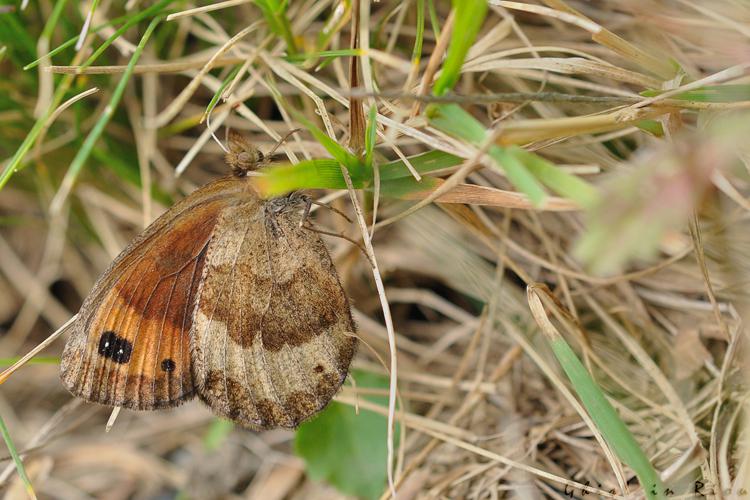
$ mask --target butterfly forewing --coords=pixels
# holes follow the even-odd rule
[[[173,406],[193,396],[195,392],[190,360],[190,331],[199,283],[205,266],[208,246],[221,213],[236,202],[240,182],[229,177],[203,187],[165,213],[121,253],[99,280],[83,305],[71,337],[66,345],[61,364],[62,379],[71,392],[89,401],[137,409],[152,409]]]
[[[292,201],[277,200],[266,204],[247,203],[225,211],[208,247],[191,335],[195,384],[199,396],[216,412],[249,427],[294,427],[327,405],[345,379],[355,348],[354,327],[348,302],[325,246],[316,233],[299,227],[301,205]]]

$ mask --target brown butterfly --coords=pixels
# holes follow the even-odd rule
[[[226,160],[233,174],[199,188],[158,218],[123,251],[106,270],[84,302],[62,356],[61,377],[66,387],[75,395],[92,402],[141,410],[173,407],[198,395],[214,412],[249,428],[295,427],[325,407],[343,383],[357,345],[349,303],[328,252],[318,234],[300,226],[307,198],[298,194],[267,200],[261,199],[246,174],[264,162],[263,154],[237,134],[232,134]]]

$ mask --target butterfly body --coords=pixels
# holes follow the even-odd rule
[[[99,279],[84,303],[62,356],[61,377],[66,387],[75,395],[92,402],[141,410],[173,407],[197,395],[215,412],[249,428],[294,427],[326,406],[344,381],[357,344],[349,304],[327,251],[318,234],[301,227],[304,199],[298,195],[265,201],[258,196],[247,176],[236,174],[205,185],[164,213],[123,251]]]

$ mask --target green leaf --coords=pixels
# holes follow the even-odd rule
[[[380,191],[381,196],[385,197],[401,199],[405,198],[408,194],[417,192],[428,191],[437,188],[439,184],[438,180],[432,177],[424,177],[418,182],[414,177],[410,176],[401,178],[389,180],[385,180],[381,182]]]
[[[460,77],[460,72],[468,50],[472,46],[485,18],[488,7],[486,0],[454,0],[455,20],[447,55],[440,74],[433,88],[433,93],[439,96],[452,89]]]
[[[0,431],[8,449],[10,455],[13,461],[19,476],[24,485],[29,498],[36,499],[36,497],[31,483],[26,472],[22,459],[18,453],[10,434],[10,433],[6,426],[2,416],[0,416]]]
[[[284,59],[290,62],[298,63],[307,61],[311,59],[326,58],[332,59],[340,57],[354,57],[363,55],[363,51],[359,49],[338,49],[336,50],[329,50],[314,52],[301,53],[285,56]]]
[[[38,364],[60,364],[60,356],[36,356],[25,363],[29,365]],[[20,355],[15,357],[5,358],[0,358],[0,366],[11,366],[17,362],[21,359]]]
[[[457,156],[437,150],[427,152],[407,158],[412,166],[418,173],[423,174],[452,167],[461,163],[465,160]],[[380,165],[380,175],[381,181],[395,179],[405,177],[412,177],[411,173],[404,162],[401,160],[398,160]]]
[[[27,31],[28,27],[27,21],[22,19],[23,14],[18,12],[7,12],[0,15],[0,44],[4,45],[8,47],[8,56],[16,65],[21,66],[23,61],[33,57],[36,51],[36,45],[34,40]]]
[[[385,416],[364,410],[357,415],[353,407],[339,403],[333,402],[314,419],[301,425],[296,433],[295,442],[295,452],[304,459],[309,477],[314,480],[320,481],[325,480],[343,493],[367,499],[378,499],[386,486],[387,438],[387,420]],[[388,389],[388,378],[356,370],[355,375],[359,387]],[[387,397],[368,397],[366,399],[387,406]]]
[[[372,159],[376,140],[377,124],[377,107],[373,104],[369,111],[368,123],[365,138],[365,163],[370,170],[372,167]]]
[[[520,159],[531,174],[545,185],[555,192],[575,201],[583,207],[590,207],[597,203],[600,197],[599,193],[593,186],[577,177],[565,172],[543,158],[537,155],[524,150],[517,146],[512,146],[507,149],[509,153]]]
[[[147,8],[130,18],[96,49],[92,54],[81,66],[82,69],[87,67],[94,63],[103,52],[113,43],[118,39],[130,28],[143,19],[147,18],[153,14],[157,14],[163,11],[169,4],[174,2],[176,0],[163,0]]]
[[[672,99],[700,102],[714,102],[727,103],[745,101],[750,101],[750,84],[726,84],[724,85],[711,85],[700,87],[696,89],[680,93],[670,97]],[[667,91],[661,90],[647,90],[640,93],[645,97],[655,97]]]
[[[306,127],[320,144],[339,162],[346,167],[353,181],[363,182],[372,178],[371,171],[364,162],[330,137],[313,123],[305,118],[300,113],[294,113],[295,117],[302,125]]]
[[[599,386],[586,369],[563,337],[556,337],[550,341],[553,351],[575,390],[589,414],[604,438],[621,460],[635,471],[648,498],[661,498],[660,494],[664,489],[658,474],[632,434],[610,403]]]
[[[257,178],[256,182],[262,193],[266,196],[279,196],[297,189],[345,189],[346,185],[338,161],[334,159],[313,159],[311,160],[304,160],[294,165],[286,164],[267,168],[263,170],[264,176]],[[361,182],[353,180],[354,188],[361,188]]]
[[[255,182],[265,196],[279,196],[297,189],[346,189],[346,184],[341,174],[338,160],[333,159],[314,159],[302,161],[294,165],[288,164],[274,165],[263,170],[264,176],[258,178]],[[381,195],[399,198],[410,192],[427,190],[437,185],[431,178],[423,177],[421,181],[416,181],[401,159],[381,165]],[[454,166],[462,162],[462,158],[440,151],[433,151],[408,158],[415,170],[421,174],[425,174]],[[370,184],[358,178],[352,181],[355,189],[369,188]]]
[[[484,141],[487,132],[484,126],[477,120],[457,104],[435,104],[427,106],[426,114],[431,125],[444,132],[467,141],[478,146]]]
[[[286,12],[288,5],[285,0],[255,0],[255,3],[261,10],[271,31],[283,37],[286,43],[288,54],[296,54],[298,51],[289,20]]]
[[[503,171],[508,179],[517,190],[525,194],[537,206],[542,205],[546,197],[542,184],[559,194],[577,202],[585,208],[597,202],[599,195],[595,188],[581,179],[565,172],[543,158],[516,146],[504,148],[493,144],[488,149],[488,154]],[[484,142],[488,132],[481,123],[457,104],[429,105],[426,112],[430,125],[442,131],[466,141],[476,146],[481,146]]]
[[[635,123],[635,126],[644,131],[653,135],[657,137],[663,137],[664,133],[662,125],[659,121],[655,120],[642,120]]]
[[[456,104],[448,104],[444,105],[430,105],[427,109],[427,115],[431,125],[445,132],[478,146],[484,142],[487,132],[483,125],[466,111]],[[542,187],[517,156],[498,146],[494,145],[488,149],[488,154],[503,171],[510,182],[521,192],[527,195],[532,202],[538,206],[542,204],[546,196]]]

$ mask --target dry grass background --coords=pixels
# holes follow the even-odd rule
[[[492,132],[499,145],[521,145],[597,188],[604,200],[583,211],[562,196],[534,209],[486,156],[479,156],[476,145],[431,127],[411,97],[439,66],[447,44],[438,43],[437,25],[445,32],[451,4],[426,2],[422,51],[413,59],[419,1],[362,3],[360,28],[362,101],[379,106],[376,163],[438,150],[466,161],[431,174],[490,189],[454,190],[453,195],[375,229],[372,243],[391,309],[398,355],[398,384],[405,411],[395,413],[404,431],[395,464],[399,498],[561,498],[582,496],[581,484],[593,487],[604,497],[643,497],[645,491],[592,425],[532,314],[525,286],[546,283],[558,300],[543,309],[591,373],[674,495],[690,497],[697,480],[711,498],[735,498],[748,483],[741,412],[748,399],[742,383],[743,317],[747,318],[749,180],[747,93],[734,99],[680,98],[679,93],[713,84],[748,85],[750,7],[742,1],[641,0],[584,2],[550,0],[536,5],[494,1],[462,69],[455,100]],[[286,131],[300,126],[293,113],[301,113],[346,146],[363,129],[350,123],[348,56],[294,63],[284,58],[288,40],[273,34],[255,3],[235,2],[213,12],[194,12],[164,23],[146,46],[114,116],[74,184],[61,181],[84,138],[105,109],[147,23],[124,32],[96,63],[73,81],[52,77],[73,70],[44,60],[37,71],[23,73],[12,57],[1,62],[2,89],[16,105],[0,112],[5,166],[61,84],[73,85],[66,99],[95,87],[99,89],[54,116],[0,196],[2,223],[0,238],[0,355],[12,362],[73,316],[99,273],[133,236],[175,199],[224,172],[220,149],[199,120],[232,68],[240,68],[225,101],[213,108],[211,124],[241,130],[266,152]],[[41,355],[53,357],[20,369],[1,386],[0,412],[24,460],[35,493],[44,498],[175,498],[337,498],[333,487],[306,479],[303,461],[292,452],[293,432],[232,430],[217,447],[206,447],[206,433],[215,428],[211,414],[196,401],[171,411],[120,414],[111,433],[103,433],[109,411],[71,400],[57,378],[61,339]],[[354,306],[360,336],[385,360],[390,356],[382,309],[368,261],[347,240],[326,239]],[[324,50],[349,48],[352,5],[345,1],[308,0],[290,3],[287,14],[297,47],[314,52],[316,36],[331,33]],[[26,28],[41,56],[79,30],[92,5],[76,2],[64,8],[58,34],[39,36],[54,4],[43,0],[26,7]],[[298,133],[281,148],[291,161],[329,156],[310,134]],[[151,3],[99,1],[91,25],[145,9]],[[7,499],[26,495],[12,462],[5,456],[0,478]],[[317,223],[361,239],[359,228],[325,211],[316,211]],[[353,215],[346,190],[315,190],[314,195]],[[362,346],[354,365],[362,371],[386,373],[372,351]],[[410,202],[379,198],[378,221],[401,214]],[[71,64],[80,64],[113,30],[90,35]],[[337,399],[351,405],[368,390],[347,385]],[[360,190],[360,201],[370,222],[374,196]],[[646,89],[681,89],[662,97],[640,95]],[[728,129],[717,126],[727,115],[737,120]],[[174,12],[189,10],[190,2],[177,2]]]

